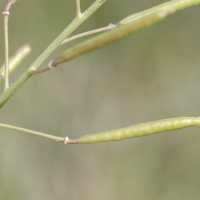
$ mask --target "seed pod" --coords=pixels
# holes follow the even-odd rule
[[[190,126],[199,126],[200,124],[200,117],[182,117],[178,118],[166,119],[152,122],[144,123],[124,128],[116,130],[88,135],[82,137],[77,139],[69,139],[67,143],[70,144],[88,144],[102,142],[114,141],[144,136],[162,132],[167,131],[169,131],[184,128]]]

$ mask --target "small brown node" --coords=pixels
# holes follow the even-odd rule
[[[54,62],[56,61],[50,61],[48,65],[49,70],[50,69],[54,69],[55,67]]]
[[[111,22],[108,26],[112,28],[110,29],[114,29],[116,26],[113,24]]]

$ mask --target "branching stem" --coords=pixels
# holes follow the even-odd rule
[[[38,69],[41,64],[50,56],[52,52],[54,52],[67,37],[78,27],[88,18],[100,7],[108,0],[97,0],[83,13],[82,13],[81,17],[77,19],[76,17],[69,25],[44,51],[31,65],[21,76],[18,80],[5,91],[0,97],[0,108],[4,105],[13,94],[27,81],[29,77],[31,77],[34,73],[34,71]]]
[[[56,62],[52,61],[48,68],[54,68],[58,64],[79,55],[122,38],[132,33],[150,25],[162,19],[169,14],[187,7],[200,4],[200,0],[174,0],[169,2],[168,2],[139,14],[130,16],[124,20],[120,21],[116,26],[123,24],[127,24],[120,27],[105,34],[87,41],[86,41],[75,48],[75,54],[70,57],[66,57],[72,52],[68,51],[65,55],[60,56],[64,59]],[[179,129],[191,126],[200,126],[200,117],[183,117],[179,118],[167,119],[137,125],[116,130],[114,130],[96,134],[87,135],[77,139],[70,139],[67,137],[59,137],[23,128],[0,123],[0,127],[15,130],[32,134],[68,144],[88,144],[100,142],[114,141],[153,134],[168,131]],[[52,43],[24,73],[10,88],[8,76],[9,75],[8,54],[8,22],[9,10],[11,6],[17,0],[9,0],[3,13],[5,26],[5,47],[6,51],[5,72],[5,90],[0,99],[0,107],[2,107],[5,103],[24,82],[37,71],[38,68],[44,61],[75,29],[103,4],[107,0],[96,0],[85,12],[81,14],[80,7],[80,0],[76,0],[76,18],[72,22]],[[79,38],[91,34],[98,30],[92,30],[94,31],[87,32],[73,37]],[[83,48],[88,47],[87,50]],[[71,51],[74,51],[73,47]],[[47,69],[43,69],[44,72]],[[72,38],[68,40],[72,40]]]
[[[101,28],[93,30],[79,34],[66,39],[61,43],[61,45],[65,44],[73,40],[83,37],[98,33],[103,32],[114,29],[115,28],[119,25],[118,24],[114,25],[116,24],[111,24],[111,22],[108,26]],[[49,66],[43,69],[39,69],[31,72],[32,76],[34,74],[38,74],[43,73],[47,71],[51,70],[55,68],[54,63],[54,61],[50,61],[48,65]]]

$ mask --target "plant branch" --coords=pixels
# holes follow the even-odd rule
[[[93,30],[79,34],[66,39],[61,43],[61,45],[65,44],[73,40],[83,37],[94,34],[110,30],[116,28],[114,27],[118,27],[115,25],[110,23],[108,26],[101,28]],[[48,67],[43,69],[39,69],[31,72],[33,73],[31,74],[38,74],[54,69],[53,62],[49,62]]]
[[[30,45],[26,44],[28,45],[24,45],[19,49],[18,49],[14,56],[9,59],[9,75],[18,67],[23,60],[27,57],[31,50],[31,49]],[[3,64],[0,68],[0,85],[2,84],[5,76],[5,64]]]
[[[118,23],[113,25],[122,25],[112,30],[98,35],[84,41],[68,49],[60,56],[55,60],[50,63],[52,67],[56,67],[57,65],[70,60],[76,57],[84,54],[99,48],[123,38],[144,28],[154,23],[163,19],[167,15],[186,8],[200,4],[200,0],[174,0],[162,4],[160,5],[135,14],[125,18]],[[46,71],[50,70],[46,68],[47,69],[43,71]],[[162,12],[163,14],[165,16],[162,16]]]
[[[85,32],[71,37],[64,40],[61,44],[62,45],[67,43],[76,39],[78,39],[82,37],[88,36],[94,34],[107,31],[115,28],[116,26],[110,23],[108,26],[101,28]]]
[[[80,0],[76,0],[76,17],[77,19],[81,17],[81,13]]]
[[[6,5],[4,10],[2,14],[3,14],[4,18],[4,34],[5,50],[5,80],[4,91],[6,91],[9,87],[9,50],[8,33],[8,20],[10,15],[9,11],[12,5],[13,4],[18,0],[8,0],[8,3]]]
[[[4,14],[4,34],[5,50],[5,76],[4,91],[6,91],[9,87],[9,51],[8,36],[8,20],[9,14]]]
[[[65,138],[64,137],[60,137],[51,135],[44,133],[36,131],[23,128],[19,127],[6,124],[4,124],[0,123],[0,128],[3,128],[10,129],[23,132],[39,136],[44,137],[49,139],[54,140],[58,142],[64,142],[65,140]]]
[[[67,37],[77,28],[89,17],[101,6],[107,1],[105,0],[96,0],[83,14],[82,12],[81,18],[77,19],[76,17],[69,25],[47,48],[31,65],[21,76],[18,80],[3,93],[0,97],[0,108],[4,105],[11,96],[28,80],[29,76],[30,77],[33,75],[35,70],[37,70],[40,65],[50,56],[52,52],[54,52]]]
[[[5,8],[2,14],[3,14],[4,18],[4,35],[5,51],[5,78],[4,91],[8,89],[6,88],[9,88],[9,50],[8,33],[8,19],[10,14],[9,11],[11,7],[12,3],[11,1],[7,1],[9,2],[7,3]]]

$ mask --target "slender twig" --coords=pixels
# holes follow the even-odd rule
[[[30,45],[26,44],[27,45],[23,45],[20,49],[18,49],[14,56],[12,56],[9,60],[9,75],[16,69],[29,53],[30,53],[31,49]],[[5,75],[5,64],[3,64],[0,68],[0,85],[1,85],[4,79]]]
[[[80,0],[76,0],[76,17],[77,19],[81,17],[81,13]]]
[[[6,88],[9,88],[9,50],[8,33],[8,19],[10,14],[9,11],[11,7],[12,3],[12,2],[9,1],[6,5],[6,6],[2,14],[3,14],[4,18],[4,34],[5,50],[5,78],[4,91],[8,89]]]
[[[8,32],[8,19],[10,15],[9,11],[11,7],[11,5],[15,3],[18,0],[8,0],[8,3],[6,5],[4,10],[2,14],[3,14],[4,18],[4,34],[5,50],[5,80],[4,91],[6,91],[9,87],[9,49]]]
[[[15,92],[34,74],[33,72],[38,69],[39,66],[50,56],[52,52],[54,52],[67,37],[77,28],[89,17],[100,7],[108,0],[96,0],[83,14],[82,12],[81,18],[77,19],[76,17],[69,25],[47,48],[31,65],[21,76],[18,80],[5,91],[0,97],[0,108],[2,107]]]
[[[5,80],[4,91],[6,91],[9,87],[9,50],[8,33],[8,19],[10,15],[9,11],[11,7],[11,5],[15,3],[18,0],[8,0],[8,3],[6,5],[4,10],[2,14],[3,14],[4,18],[4,33],[5,49]]]
[[[27,133],[32,134],[43,137],[54,140],[58,142],[64,142],[66,139],[64,137],[60,137],[51,135],[44,133],[36,131],[23,128],[19,127],[6,124],[4,124],[0,123],[0,128],[3,128],[10,129],[23,132]]]
[[[52,64],[50,63],[49,63],[47,68],[41,69],[30,71],[30,73],[31,75],[43,73],[50,70],[54,69],[54,67],[50,65]]]
[[[94,34],[110,30],[115,28],[116,27],[115,25],[110,23],[108,26],[101,28],[85,32],[71,37],[64,40],[61,44],[62,45],[67,43],[73,40],[78,39],[82,37],[88,36]]]
[[[150,9],[141,12],[130,16],[122,20],[118,23],[113,25],[121,25],[113,30],[112,30],[105,33],[102,33],[98,35],[84,41],[68,49],[60,56],[55,60],[50,62],[51,66],[55,67],[59,64],[66,62],[76,57],[94,50],[102,47],[108,44],[118,40],[135,32],[143,28],[147,27],[146,23],[143,22],[147,21],[150,23],[151,19],[153,24],[154,23],[158,21],[163,19],[162,14],[167,15],[172,13],[195,5],[200,4],[200,0],[174,0],[160,5]],[[140,23],[140,28],[139,26]],[[49,68],[48,66],[47,69]]]
[[[9,14],[4,14],[4,34],[5,50],[5,80],[4,87],[4,91],[8,89],[6,88],[9,88],[9,51],[8,36],[8,20]]]

